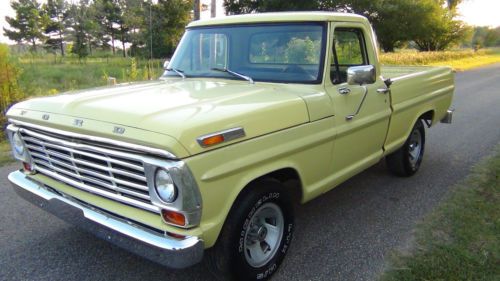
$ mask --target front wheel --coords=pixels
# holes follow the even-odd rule
[[[214,247],[208,251],[208,263],[210,271],[221,280],[266,280],[275,272],[282,261],[290,245],[294,227],[293,206],[289,196],[281,183],[273,180],[263,180],[255,183],[248,187],[237,199],[225,223],[219,238]]]
[[[414,126],[408,138],[403,146],[399,149],[386,157],[386,162],[389,169],[393,174],[406,177],[411,176],[417,172],[421,164],[423,157],[424,153],[425,141],[425,129],[422,120],[418,120]]]

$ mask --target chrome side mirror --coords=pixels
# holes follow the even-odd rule
[[[360,85],[371,84],[375,83],[376,79],[376,71],[374,66],[372,65],[363,65],[361,66],[357,66],[349,67],[347,70],[347,83],[350,85]]]

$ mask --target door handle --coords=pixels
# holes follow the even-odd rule
[[[390,92],[390,88],[379,88],[378,90],[377,88],[377,93],[384,94],[386,94]]]
[[[350,93],[352,91],[348,88],[344,87],[343,88],[339,88],[338,90],[341,95],[346,95]]]
[[[362,86],[364,90],[363,98],[362,99],[355,113],[347,115],[345,118],[346,121],[350,121],[357,115],[358,115],[363,105],[366,98],[368,92],[368,88],[366,86]]]

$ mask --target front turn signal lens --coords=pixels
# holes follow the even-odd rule
[[[221,134],[217,134],[219,135],[216,135],[204,138],[202,141],[203,145],[206,146],[210,146],[218,144],[224,142],[224,136]]]
[[[181,226],[185,226],[186,224],[186,220],[185,216],[181,213],[175,212],[176,211],[167,210],[163,209],[161,212],[162,217],[165,222],[168,223],[175,225]]]

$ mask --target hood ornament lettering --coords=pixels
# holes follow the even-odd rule
[[[49,120],[50,116],[49,114],[43,114],[42,117],[43,120]]]
[[[81,127],[83,126],[83,120],[79,119],[74,119],[73,124],[74,126]]]
[[[115,126],[113,130],[113,133],[118,134],[124,134],[125,130],[125,128],[121,127]]]

